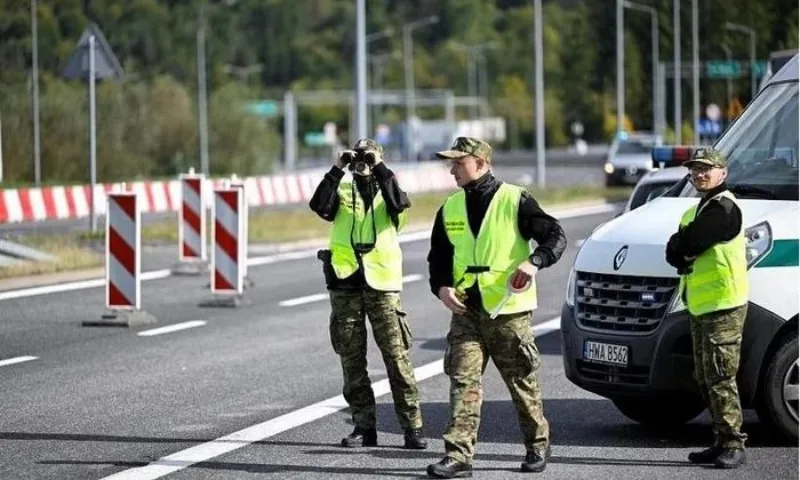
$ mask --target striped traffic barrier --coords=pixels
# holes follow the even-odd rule
[[[105,325],[114,326],[131,326],[156,322],[155,317],[141,310],[141,213],[138,193],[131,191],[107,193],[105,244],[106,269],[105,282],[105,306],[108,312],[102,315],[100,321],[84,321],[82,325],[89,326]]]
[[[254,283],[248,274],[248,265],[249,227],[249,206],[248,195],[249,191],[244,180],[239,178],[236,174],[232,174],[229,182],[231,187],[242,189],[242,220],[241,224],[242,228],[240,234],[240,255],[242,259],[243,279],[245,289],[254,286]]]
[[[210,287],[213,297],[211,301],[201,302],[200,306],[236,306],[241,305],[244,282],[242,265],[244,260],[241,253],[242,223],[244,218],[243,211],[243,189],[228,185],[224,185],[213,189],[212,212],[212,222],[213,228],[211,254],[211,270]]]
[[[193,168],[189,168],[189,173],[178,175],[181,189],[181,204],[178,210],[179,217],[178,230],[179,261],[173,268],[173,274],[180,275],[199,275],[207,270],[206,265],[207,258],[206,219],[206,211],[203,200],[206,181],[204,174],[196,174]]]

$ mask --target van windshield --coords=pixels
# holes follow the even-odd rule
[[[798,169],[798,94],[797,81],[770,85],[763,90],[715,145],[729,160],[727,183],[731,191],[739,198],[751,198],[781,200],[798,200],[798,177],[800,173]],[[690,182],[680,195],[684,197],[698,195]]]

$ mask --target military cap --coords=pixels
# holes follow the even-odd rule
[[[483,159],[485,161],[490,161],[492,149],[490,145],[482,141],[472,137],[461,136],[456,138],[448,150],[441,151],[436,153],[437,158],[450,159],[455,159],[464,157],[470,155]]]
[[[727,167],[727,158],[718,150],[711,148],[701,148],[694,152],[694,156],[683,164],[687,167],[691,167],[692,165],[701,164],[716,167],[723,168]]]

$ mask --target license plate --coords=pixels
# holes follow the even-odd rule
[[[585,360],[595,362],[624,366],[628,366],[628,346],[603,343],[591,341],[585,341],[584,346],[583,356]]]

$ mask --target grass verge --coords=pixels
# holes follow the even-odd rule
[[[45,251],[57,257],[56,262],[32,262],[0,268],[0,279],[32,275],[48,274],[103,266],[104,231],[93,235],[85,233],[71,234],[62,233],[45,236],[26,235],[8,239],[25,245]],[[323,221],[307,208],[279,210],[260,209],[251,211],[249,225],[249,243],[276,243],[324,237],[329,233],[330,223]],[[590,201],[624,201],[630,193],[630,188],[610,188],[582,186],[542,190],[529,189],[545,210]],[[448,192],[416,194],[411,196],[412,207],[409,211],[409,225],[430,225]],[[142,229],[142,241],[146,244],[177,244],[177,218],[145,224]]]

